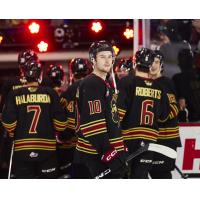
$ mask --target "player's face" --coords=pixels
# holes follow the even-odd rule
[[[154,58],[154,61],[151,68],[150,69],[150,74],[156,76],[157,74],[158,76],[161,70],[160,61],[160,59],[158,58]]]
[[[100,51],[102,52],[97,53],[96,57],[95,66],[98,70],[106,73],[110,72],[113,64],[112,63],[112,53],[109,51]]]

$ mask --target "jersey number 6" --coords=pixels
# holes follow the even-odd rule
[[[142,103],[141,116],[140,121],[140,125],[148,125],[152,126],[153,124],[154,117],[154,113],[150,111],[151,110],[149,109],[154,107],[154,101],[152,100],[144,100]]]

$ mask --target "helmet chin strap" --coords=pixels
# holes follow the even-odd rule
[[[111,71],[113,82],[115,93],[116,94],[118,94],[117,86],[116,83],[115,76],[113,68],[113,67],[112,65]]]

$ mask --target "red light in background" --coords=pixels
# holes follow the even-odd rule
[[[114,50],[116,57],[119,53],[120,49],[115,45],[112,46]]]
[[[97,21],[98,22],[93,22],[91,28],[91,30],[97,33],[103,29],[101,22]]]
[[[3,36],[1,34],[0,36],[0,44],[1,44],[3,40]]]
[[[133,38],[134,34],[133,29],[127,28],[126,29],[123,34],[127,39]]]
[[[38,23],[34,22],[33,22],[28,26],[30,27],[28,27],[31,34],[35,34],[39,33],[40,27],[40,25]]]
[[[48,48],[48,43],[47,43],[43,41],[41,41],[37,46],[40,52],[46,52]]]

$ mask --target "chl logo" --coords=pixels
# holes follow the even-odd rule
[[[195,145],[196,141],[195,139],[186,139],[185,142],[184,152],[183,163],[183,170],[192,170],[193,168],[193,163],[194,159],[199,158],[200,158],[200,149],[195,149]]]

